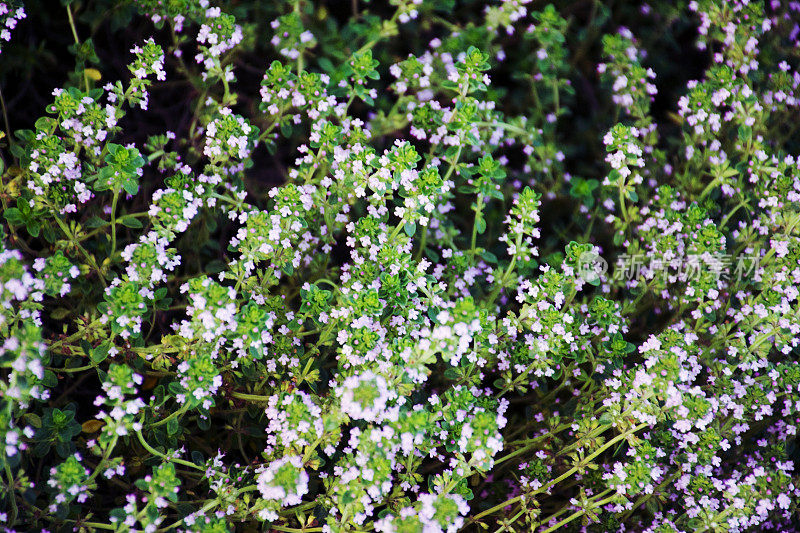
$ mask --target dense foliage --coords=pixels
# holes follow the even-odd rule
[[[0,76],[4,135],[0,142],[0,377],[0,526],[9,531],[260,531],[319,532],[795,531],[800,486],[794,464],[800,409],[800,4],[787,1],[708,0],[634,3],[422,0],[323,1],[63,0],[61,4],[0,2]]]

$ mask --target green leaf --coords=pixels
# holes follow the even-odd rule
[[[41,227],[39,221],[28,221],[26,228],[29,234],[33,237],[38,237]]]
[[[335,70],[335,66],[333,64],[328,58],[324,57],[320,57],[318,60],[318,63],[321,69],[326,72],[331,72]]]
[[[404,224],[404,229],[406,234],[410,237],[413,237],[416,231],[416,224],[412,222],[411,222]]]
[[[42,227],[42,234],[45,239],[51,244],[55,243],[56,239],[56,235],[55,230],[53,226],[49,224]]]
[[[34,455],[37,457],[44,457],[48,452],[50,448],[50,443],[47,441],[40,441],[35,445],[34,450]]]
[[[108,356],[110,346],[106,343],[104,343],[93,349],[91,351],[90,357],[93,363],[98,364],[105,360]]]
[[[226,262],[219,260],[213,260],[207,263],[205,267],[205,271],[209,274],[217,274],[223,271],[226,267]]]
[[[495,189],[491,189],[489,192],[489,196],[490,196],[495,199],[502,201],[504,198],[503,192],[501,190]]]
[[[85,222],[84,226],[91,229],[97,228],[105,224],[104,220],[97,216],[93,216]]]
[[[12,155],[14,155],[17,159],[21,159],[26,156],[26,152],[24,147],[18,144],[15,144],[10,147],[10,151]],[[15,132],[18,134],[20,131]]]
[[[180,425],[179,420],[177,417],[170,420],[166,423],[166,428],[167,434],[171,436],[177,434],[180,430]]]
[[[102,192],[111,189],[111,184],[107,180],[107,178],[102,171],[93,177],[97,181],[93,187],[96,192]]]
[[[43,377],[42,382],[45,387],[50,388],[54,387],[58,384],[58,380],[56,374],[50,370],[46,370]]]
[[[739,171],[735,168],[731,167],[728,167],[723,171],[721,175],[723,178],[727,178],[738,175]]]
[[[452,367],[449,367],[445,370],[444,375],[445,379],[454,380],[458,380],[461,376],[457,369],[451,366]]]
[[[476,229],[478,234],[483,234],[486,230],[487,225],[485,220],[482,216],[478,216],[475,221]]]
[[[480,254],[481,257],[487,262],[491,264],[496,264],[498,263],[498,259],[496,255],[486,250],[483,250]]]
[[[56,120],[51,117],[40,117],[34,124],[37,130],[50,132],[54,131],[57,124]]]
[[[70,314],[70,310],[62,307],[59,307],[52,312],[50,316],[55,320],[62,320],[67,316]]]
[[[143,228],[143,224],[137,218],[133,217],[125,217],[120,219],[120,222],[125,226],[129,228],[135,229],[139,229]]]
[[[71,451],[71,443],[63,442],[58,442],[55,447],[57,453],[60,457],[65,458],[70,455]]]
[[[21,225],[23,221],[22,214],[18,208],[9,208],[4,212],[4,216],[9,223],[15,225]]]
[[[38,429],[42,427],[42,421],[40,416],[34,413],[26,413],[23,417],[26,421],[30,425],[35,428]]]
[[[138,181],[132,179],[126,181],[123,185],[124,190],[129,194],[133,196],[137,194],[139,189]]]
[[[752,129],[750,126],[744,125],[739,126],[737,134],[739,138],[742,142],[746,142],[750,140],[752,136]]]

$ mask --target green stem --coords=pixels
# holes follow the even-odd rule
[[[494,532],[497,533],[502,533],[506,531],[513,531],[513,529],[510,530],[506,528],[512,527],[511,525],[517,520],[524,514],[525,514],[525,510],[521,510],[509,520],[504,522],[505,523]]]
[[[505,286],[511,273],[515,269],[517,258],[522,242],[523,235],[522,231],[520,231],[515,242],[515,253],[512,257],[511,261],[508,266],[501,279],[499,284],[496,285],[490,296],[490,300],[494,302],[501,291]]]
[[[64,519],[65,522],[71,522],[76,524],[76,526],[80,526],[82,532],[86,528],[102,529],[103,530],[115,531],[118,529],[115,525],[93,522],[84,521],[80,521],[73,519]],[[54,517],[49,516],[45,515],[46,516],[42,517],[49,521],[55,522],[59,520]]]
[[[200,511],[199,513],[201,516],[214,507],[220,503],[218,499],[214,499],[206,503]],[[177,521],[162,529],[159,529],[158,532],[170,531],[182,524],[184,521],[183,517]]]
[[[66,7],[68,14],[68,18],[72,34],[76,45],[80,45],[80,40],[78,36],[72,13],[71,8],[69,4],[67,4]]]
[[[721,177],[715,177],[703,190],[700,194],[696,201],[699,203],[703,198],[707,195],[718,185],[721,180]]]
[[[526,494],[518,496],[501,503],[474,516],[473,521],[477,520],[487,515],[491,514],[508,506],[517,503],[525,497],[532,496],[548,490],[562,481],[570,477],[577,472],[592,460],[604,451],[630,435],[649,425],[646,423],[642,423],[627,430],[604,444],[594,452],[582,460],[580,464],[571,468],[563,474],[538,488]],[[607,429],[612,426],[606,426]]]
[[[70,5],[67,3],[66,7],[68,15],[68,18],[71,30],[76,46],[76,56],[78,52],[78,48],[81,44],[77,32],[76,27]],[[90,88],[88,75],[87,75],[85,67],[83,70],[83,75],[86,91],[89,92]]]
[[[255,144],[262,142],[275,127],[280,123],[280,119],[283,113],[283,110],[281,110],[274,122],[263,131],[259,136]]]
[[[492,514],[497,511],[503,509],[508,506],[518,502],[524,497],[521,495],[508,500],[507,500],[476,515],[472,517],[472,521],[474,522],[485,516]]]
[[[237,208],[241,208],[242,204],[242,202],[237,201],[230,198],[226,196],[221,195],[217,193],[210,193],[209,196],[226,202],[236,207]]]
[[[562,520],[553,526],[541,532],[542,533],[550,533],[558,529],[562,526],[570,522],[575,519],[580,517],[586,514],[587,510],[583,509],[577,511],[571,515]],[[599,501],[594,504],[589,510],[593,510],[601,507],[617,498],[616,494],[609,497]],[[608,492],[607,491],[600,494],[604,494]]]
[[[495,465],[498,465],[510,459],[526,452],[535,447],[537,442],[563,430],[571,426],[573,424],[563,424],[554,430],[539,436],[528,439],[525,440],[526,445],[502,457],[495,461]]]
[[[158,421],[153,424],[151,428],[159,427],[180,416],[184,414],[188,409],[188,404],[184,403],[182,407],[176,411],[173,412],[165,418]]]
[[[416,261],[421,260],[422,256],[427,245],[428,226],[422,226],[421,229],[422,233],[418,251],[416,255]]]
[[[219,499],[215,499],[208,502],[202,507],[198,513],[201,516],[221,503]],[[167,531],[171,531],[183,523],[184,519],[182,518],[177,521],[169,525],[164,528],[158,529],[158,533],[162,533]],[[237,490],[233,496],[235,497],[245,492],[252,492],[259,488],[255,485],[250,485]],[[274,525],[269,527],[274,529]]]
[[[4,469],[8,479],[8,496],[10,504],[10,517],[6,525],[14,526],[18,514],[15,491],[15,483],[13,473],[7,460],[4,460]]]
[[[748,202],[744,201],[742,202],[741,202],[728,213],[723,219],[720,223],[720,228],[721,228],[725,227],[730,219],[740,208],[745,206]]]
[[[527,137],[532,138],[533,134],[527,130],[518,126],[499,121],[493,122],[480,121],[473,124],[480,126],[497,127],[526,136]]]
[[[714,522],[716,522],[719,526],[719,522],[730,513],[736,509],[732,506],[728,506],[714,518]],[[706,526],[704,526],[696,531],[698,533],[702,533],[710,529]],[[717,529],[715,526],[714,530],[717,531]],[[723,528],[726,529],[728,528]]]
[[[104,287],[107,287],[107,283],[103,274],[95,259],[76,239],[65,223],[61,220],[60,216],[56,214],[53,218],[59,226],[62,231],[71,243],[75,244],[84,256],[89,264],[97,273]]]
[[[478,222],[481,219],[484,202],[483,194],[479,193],[476,200],[476,206],[472,232],[471,238],[470,253],[471,256],[474,257],[476,250],[476,245]]]
[[[105,450],[101,459],[97,465],[94,471],[87,480],[84,484],[88,485],[96,478],[104,467],[106,462],[110,456],[118,440],[118,436],[116,434],[107,446]]]
[[[110,222],[111,226],[112,238],[112,247],[110,257],[113,257],[116,250],[116,212],[117,204],[119,196],[119,191],[115,190],[113,195],[110,215],[111,217]]]
[[[653,491],[652,493],[644,495],[638,499],[628,511],[622,515],[622,522],[625,522],[634,512],[637,509],[645,502],[651,498],[658,495],[660,491],[680,476],[683,472],[679,472],[670,476],[659,484]]]
[[[86,332],[93,327],[101,323],[101,319],[97,318],[90,323],[85,326],[82,330],[64,339],[55,342],[51,344],[48,348],[51,350],[62,345],[70,343],[78,339],[85,337],[87,333]]]
[[[149,453],[166,461],[170,461],[178,464],[205,472],[204,468],[191,462],[178,458],[174,458],[160,452],[147,443],[141,431],[141,430],[135,432],[140,443]]]
[[[314,533],[323,531],[321,527],[303,528],[294,528],[283,526],[279,526],[274,524],[270,524],[269,528],[274,530],[291,533]]]
[[[89,239],[102,231],[111,224],[109,221],[87,233],[78,239],[78,243]],[[137,213],[132,213],[120,216],[116,220],[120,222],[127,219],[144,218],[149,216],[149,212],[139,212]]]
[[[271,397],[252,394],[237,392],[231,392],[229,395],[235,398],[247,401],[260,402],[268,402]]]
[[[299,77],[302,71],[303,71],[304,65],[303,49],[301,48],[300,52],[297,59],[297,74]],[[299,20],[301,15],[300,4],[300,0],[294,0],[293,5],[293,13],[297,16]]]
[[[91,364],[83,366],[70,368],[56,368],[48,367],[48,370],[58,373],[73,373],[80,372],[94,368],[95,368],[95,365]]]
[[[229,85],[225,71],[225,69],[220,65],[221,78],[223,83],[224,92],[223,99],[223,105],[229,105],[230,91]]]
[[[557,77],[553,81],[553,92],[555,113],[556,117],[558,116],[560,109],[559,85],[559,81]]]
[[[80,522],[80,527],[86,527],[105,530],[113,531],[117,531],[117,526],[109,524],[100,523],[94,522]]]
[[[405,219],[401,219],[393,231],[390,235],[388,242],[390,242],[394,241],[397,236],[399,235],[400,231],[404,228],[405,224]]]
[[[618,188],[618,194],[620,206],[620,209],[627,227],[630,223],[629,216],[628,214],[624,196],[624,181],[620,179],[620,184]]]
[[[0,106],[2,109],[3,118],[6,131],[6,136],[8,139],[9,147],[13,147],[15,144],[10,126],[8,117],[7,110],[1,89],[0,92]]]

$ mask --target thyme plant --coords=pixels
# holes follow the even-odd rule
[[[61,1],[59,18],[75,68],[65,79],[43,78],[51,102],[30,121],[15,116],[25,105],[3,106],[0,261],[0,526],[7,531],[298,532],[794,531],[797,526],[796,441],[800,412],[800,83],[800,6],[788,1],[707,0],[650,3],[413,0],[235,2],[207,0]],[[39,45],[14,36],[35,34],[38,9],[0,1],[0,62]],[[102,50],[104,30],[126,45],[124,56]]]

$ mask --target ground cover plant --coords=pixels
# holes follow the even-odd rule
[[[786,1],[572,2],[414,0],[328,1],[63,0],[59,3],[0,1],[0,102],[3,111],[0,176],[0,527],[8,531],[265,531],[304,532],[799,531],[796,431],[800,422],[800,71],[800,4]]]

